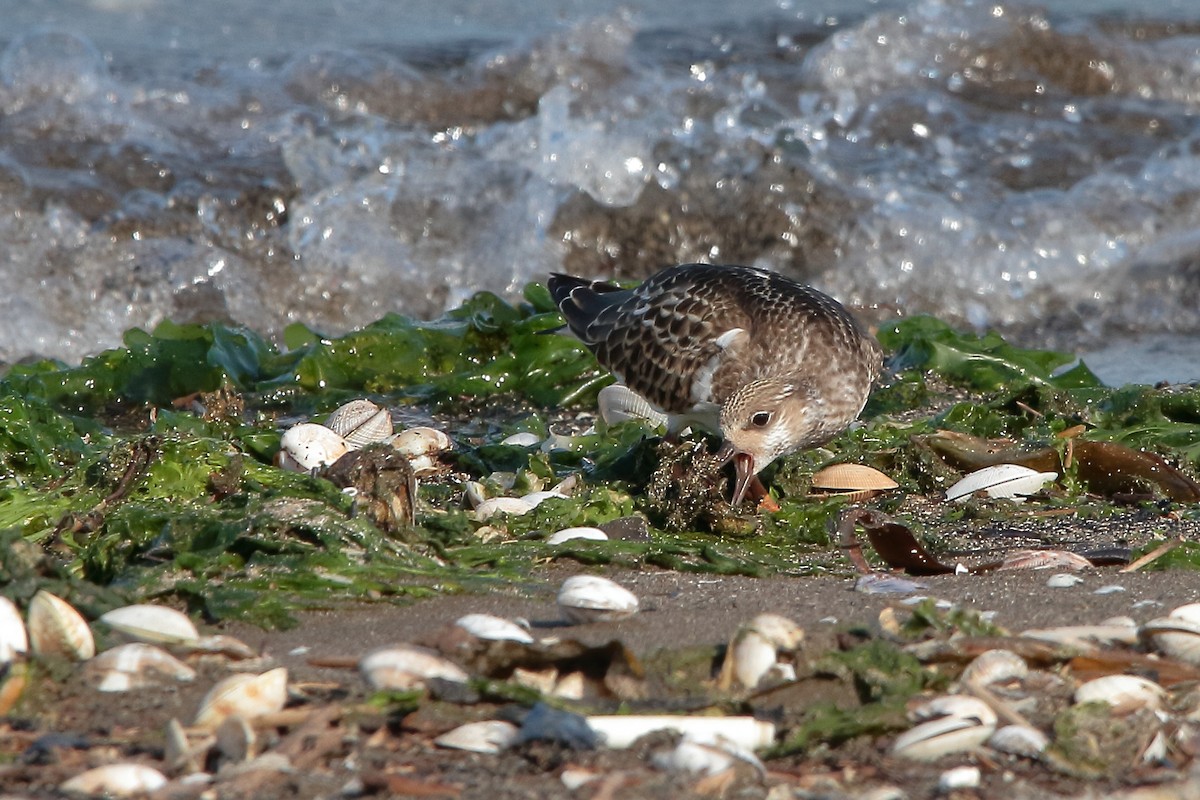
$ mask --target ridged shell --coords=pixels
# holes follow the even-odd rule
[[[199,634],[195,626],[186,614],[171,608],[150,604],[136,604],[115,609],[100,616],[99,621],[135,640],[154,643],[179,644],[193,643],[199,639]]]
[[[648,423],[652,427],[665,427],[668,422],[668,416],[653,406],[641,396],[622,384],[613,384],[601,389],[597,396],[598,412],[602,420],[607,424],[612,425],[632,420]]]
[[[526,644],[533,644],[534,640],[528,631],[510,620],[488,614],[472,613],[459,618],[455,624],[476,638],[490,640],[502,640],[513,641]]]
[[[163,684],[164,680],[191,681],[196,677],[196,670],[160,648],[143,642],[133,642],[116,647],[99,654],[87,663],[86,669],[97,689],[106,692],[120,692]]]
[[[918,708],[915,713],[918,719],[929,719],[897,737],[893,745],[892,752],[897,755],[916,760],[935,760],[944,755],[973,749],[983,744],[996,730],[996,715],[986,704],[976,698],[960,695],[949,695],[937,698]]]
[[[167,784],[167,778],[161,773],[151,767],[134,763],[117,763],[97,767],[80,774],[62,783],[59,788],[62,792],[84,794],[94,796],[109,796],[122,797],[145,794],[159,789]]]
[[[363,657],[358,664],[360,672],[372,688],[378,690],[392,689],[405,690],[420,686],[432,678],[462,683],[469,681],[469,676],[461,667],[429,649],[411,645],[398,645],[377,650]]]
[[[73,661],[85,661],[95,655],[95,644],[93,635],[86,621],[69,603],[43,589],[34,595],[29,607],[27,627],[31,646],[34,653],[41,655],[53,655]]]
[[[1170,656],[1194,665],[1200,665],[1200,602],[1178,607],[1165,617],[1157,618],[1146,623],[1142,628],[1142,633],[1156,650]]]
[[[574,540],[584,540],[607,541],[609,537],[604,531],[594,527],[581,526],[567,528],[557,531],[545,540],[547,544],[555,545]]]
[[[890,490],[898,487],[897,482],[878,470],[864,465],[846,463],[827,466],[812,476],[812,487],[830,492],[881,492]]]
[[[708,744],[720,743],[729,746],[749,750],[765,747],[775,742],[775,724],[750,717],[651,715],[632,715],[587,716],[587,723],[595,732],[603,737],[607,747],[618,749],[627,748],[642,736],[659,731],[675,731],[693,741]]]
[[[1076,703],[1097,702],[1107,703],[1118,714],[1128,713],[1144,708],[1160,710],[1166,697],[1166,691],[1157,684],[1144,678],[1131,675],[1109,675],[1086,682],[1076,689],[1074,699]]]
[[[452,445],[450,438],[445,432],[429,427],[415,427],[406,430],[394,436],[391,441],[393,447],[404,456],[411,457],[429,455],[449,450]]]
[[[247,720],[279,711],[285,706],[287,698],[287,668],[280,667],[258,675],[234,674],[217,683],[203,699],[194,722],[195,727],[213,730],[227,717],[237,715]]]
[[[509,746],[516,740],[519,730],[514,724],[500,720],[492,720],[464,724],[436,738],[434,743],[442,747],[489,754],[496,754]]]
[[[332,464],[348,452],[349,448],[344,438],[324,426],[311,423],[302,423],[294,426],[284,433],[281,439],[281,448],[278,459],[278,466],[291,471],[306,473],[318,468]]]
[[[557,596],[557,603],[564,618],[569,622],[582,623],[620,620],[637,613],[639,605],[637,597],[631,592],[613,581],[602,577],[589,575],[576,575],[565,580]]]
[[[1056,479],[1059,475],[1054,472],[1040,472],[1017,464],[1000,464],[983,468],[970,473],[948,489],[946,497],[948,501],[966,500],[978,492],[993,498],[1004,498],[1022,500],[1027,496],[1036,493],[1047,483]]]
[[[350,449],[359,449],[373,443],[385,441],[393,435],[393,423],[390,411],[364,399],[358,399],[340,406],[327,417],[324,424],[328,428],[343,437]]]
[[[27,631],[19,610],[13,602],[5,597],[0,597],[0,666],[15,659],[18,655],[27,653],[29,649],[29,644]]]

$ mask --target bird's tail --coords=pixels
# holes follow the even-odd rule
[[[628,291],[613,283],[605,281],[595,281],[559,273],[551,273],[547,285],[551,295],[572,332],[582,339],[585,329],[600,315],[608,309],[622,301],[625,296],[614,294]]]

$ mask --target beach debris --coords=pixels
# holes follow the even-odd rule
[[[981,745],[994,733],[997,723],[996,713],[983,701],[968,695],[945,695],[921,704],[912,710],[912,715],[920,724],[896,738],[891,751],[898,756],[923,761],[934,760],[944,755],[975,749]]]
[[[228,717],[237,715],[249,720],[281,710],[287,701],[287,668],[279,667],[258,675],[246,674],[234,674],[218,682],[204,697],[193,724],[200,729],[213,730]]]
[[[168,607],[151,604],[136,604],[118,608],[105,613],[98,618],[99,622],[133,640],[144,642],[162,644],[194,644],[199,638],[199,633],[189,617],[181,612]]]
[[[555,545],[574,540],[608,541],[609,537],[604,531],[596,527],[584,526],[576,526],[562,529],[554,533],[546,539],[546,544]]]
[[[1004,683],[1025,678],[1030,671],[1025,659],[1010,650],[994,649],[981,653],[965,668],[960,678],[963,684],[969,686],[986,686],[996,683]]]
[[[167,778],[159,771],[139,763],[114,763],[93,768],[71,778],[61,784],[58,788],[64,793],[94,796],[125,797],[145,794],[158,790],[167,784]]]
[[[652,428],[662,428],[668,425],[668,416],[653,406],[641,396],[622,384],[612,384],[601,389],[596,396],[599,416],[607,425],[613,425],[628,421],[638,421],[646,424]]]
[[[998,751],[1014,755],[1031,758],[1039,758],[1049,745],[1049,737],[1044,733],[1033,726],[1020,724],[1012,724],[1001,727],[995,731],[985,744]]]
[[[1160,617],[1149,621],[1142,626],[1141,633],[1155,650],[1190,664],[1200,666],[1200,603],[1190,603],[1173,609],[1166,617]]]
[[[636,613],[639,607],[638,599],[634,594],[610,579],[591,575],[577,575],[564,580],[557,596],[557,604],[564,619],[573,623],[610,622],[624,619]]]
[[[453,448],[453,444],[448,434],[443,431],[428,426],[419,426],[404,430],[391,438],[390,443],[395,450],[407,458],[415,475],[420,478],[437,473],[439,468],[436,456]]]
[[[345,439],[325,426],[312,423],[302,423],[289,428],[281,437],[281,448],[276,459],[277,466],[287,470],[304,473],[309,473],[317,469],[331,465],[348,452],[350,448]]]
[[[98,690],[104,692],[123,692],[155,686],[172,681],[190,681],[195,679],[197,671],[160,647],[144,642],[131,642],[106,650],[88,661],[84,669]]]
[[[1161,710],[1167,693],[1161,686],[1145,678],[1133,675],[1109,675],[1085,682],[1076,688],[1073,696],[1076,703],[1102,702],[1110,706],[1115,714],[1122,715],[1145,708]]]
[[[898,483],[885,474],[871,467],[858,464],[844,463],[827,466],[814,474],[811,481],[812,488],[823,494],[841,496],[852,502],[857,502],[871,498],[898,487]]]
[[[537,434],[530,432],[519,432],[510,435],[501,440],[499,444],[504,446],[521,447],[525,448],[537,446],[542,443],[542,439]]]
[[[1017,464],[998,464],[977,470],[965,476],[946,491],[946,499],[952,502],[965,500],[977,495],[998,499],[1011,499],[1022,500],[1040,490],[1047,483],[1059,477],[1057,472],[1040,472]]]
[[[340,406],[325,419],[324,426],[343,437],[348,447],[353,450],[362,448],[367,445],[387,441],[393,434],[394,427],[391,412],[366,399],[356,399]]]
[[[495,755],[515,742],[519,734],[519,728],[511,722],[500,720],[490,720],[464,724],[434,739],[434,743],[441,747]]]
[[[749,689],[757,688],[764,680],[777,679],[795,679],[795,673],[791,664],[780,664],[779,653],[794,651],[804,640],[804,631],[793,621],[781,615],[766,612],[756,616],[739,628],[727,648],[718,685],[724,689],[731,688],[735,683]]]
[[[715,745],[723,742],[748,751],[768,746],[774,742],[776,729],[773,723],[746,716],[631,715],[598,715],[585,717],[587,724],[598,735],[605,746],[615,749],[627,748],[642,736],[661,731],[673,731],[695,742]]]
[[[405,690],[421,686],[434,679],[463,683],[468,682],[469,676],[462,668],[430,649],[410,644],[401,644],[375,650],[362,658],[358,665],[360,672],[373,690]]]
[[[528,644],[532,644],[535,640],[526,629],[507,619],[488,614],[478,613],[472,613],[460,617],[454,624],[477,638],[491,640],[505,640]]]
[[[96,649],[93,635],[87,622],[68,602],[49,592],[40,589],[29,603],[27,627],[30,646],[35,654],[43,656],[56,656],[71,661],[85,661],[95,655]]]
[[[6,597],[0,596],[0,667],[7,663],[25,655],[29,649],[29,640],[27,630],[19,610],[13,602]]]

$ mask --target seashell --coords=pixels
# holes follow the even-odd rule
[[[1028,665],[1024,659],[1011,651],[1000,649],[994,649],[980,653],[964,670],[960,679],[964,685],[982,686],[1024,678],[1029,674]]]
[[[539,445],[542,441],[541,437],[531,432],[519,432],[506,437],[500,441],[501,445],[517,447],[530,447]]]
[[[830,465],[820,470],[812,476],[812,487],[825,493],[843,495],[852,501],[867,499],[898,487],[897,482],[878,470],[864,465],[848,463]]]
[[[752,689],[760,685],[764,679],[779,671],[778,650],[794,650],[804,639],[804,631],[793,621],[778,614],[765,613],[756,616],[739,630],[727,651],[720,684],[727,689],[735,678],[741,686]]]
[[[1047,569],[1052,568],[1076,571],[1092,567],[1092,562],[1085,557],[1068,551],[1058,550],[1036,550],[1027,549],[1010,552],[1004,559],[999,568],[1003,570],[1014,569]]]
[[[938,777],[937,786],[940,793],[949,793],[962,789],[974,789],[980,786],[982,778],[980,767],[970,766],[960,766],[945,771]]]
[[[701,743],[684,737],[672,750],[656,753],[652,759],[653,765],[663,770],[704,776],[717,774],[734,766],[736,759],[731,753],[717,746]]]
[[[585,526],[561,529],[546,539],[546,544],[556,545],[573,540],[583,540],[608,541],[608,535],[598,528]]]
[[[480,753],[495,754],[506,748],[516,741],[519,730],[514,724],[500,720],[493,720],[464,724],[434,739],[434,743],[442,747]]]
[[[572,671],[561,677],[555,684],[550,692],[552,696],[565,699],[582,700],[585,696],[587,685],[585,675],[579,671]]]
[[[482,483],[478,481],[467,481],[464,485],[464,496],[471,507],[476,508],[487,499],[487,493]]]
[[[39,590],[30,603],[28,613],[28,633],[33,652],[37,654],[57,656],[73,661],[85,661],[95,655],[95,645],[92,633],[86,621],[69,603],[44,590]]]
[[[460,618],[454,623],[459,627],[479,639],[513,641],[525,644],[533,644],[534,640],[528,631],[512,621],[492,615],[479,613],[471,613]]]
[[[361,673],[372,688],[376,690],[394,689],[405,690],[424,685],[427,680],[436,679],[464,683],[469,680],[469,676],[462,668],[433,651],[422,647],[404,644],[373,651],[361,659],[358,666]]]
[[[523,498],[499,497],[485,500],[474,509],[473,516],[478,521],[484,521],[497,514],[525,515],[533,510],[533,506]]]
[[[287,701],[287,668],[280,667],[258,675],[235,674],[217,683],[204,697],[194,723],[196,727],[212,731],[229,716],[237,715],[249,720],[281,710]]]
[[[329,414],[324,423],[326,427],[343,437],[350,449],[359,449],[369,444],[385,441],[393,435],[393,423],[390,411],[364,399],[347,402]]]
[[[445,432],[429,427],[414,427],[395,435],[391,440],[392,446],[403,455],[410,458],[414,457],[434,454],[451,449],[452,443],[449,437]]]
[[[654,715],[615,715],[611,716],[587,716],[586,720],[589,726],[603,738],[607,747],[618,749],[626,748],[639,738],[647,734],[662,731],[674,731],[696,742],[707,744],[721,744],[748,750],[752,750],[773,744],[775,736],[775,724],[747,716],[733,717]]]
[[[993,498],[1002,498],[1023,500],[1026,496],[1036,493],[1048,482],[1055,480],[1059,475],[1055,472],[1039,472],[1030,468],[1014,464],[998,464],[977,470],[965,476],[947,490],[946,499],[950,501],[966,500],[978,492]]]
[[[240,763],[254,757],[257,743],[257,737],[253,729],[243,716],[234,715],[224,719],[214,732],[215,746],[225,761],[229,763]]]
[[[620,620],[636,614],[638,607],[638,599],[633,593],[613,581],[602,577],[589,575],[576,575],[565,580],[557,596],[557,603],[565,620],[574,623],[603,622]]]
[[[567,499],[567,495],[553,490],[548,490],[544,491],[535,491],[522,496],[520,499],[529,504],[531,509],[535,508],[543,502],[552,498]]]
[[[606,424],[613,425],[623,422],[634,420],[649,424],[652,428],[667,427],[669,416],[653,406],[640,395],[621,384],[614,384],[605,387],[598,392],[597,399],[599,416]]]
[[[5,664],[28,652],[29,648],[28,634],[20,613],[15,604],[8,598],[0,596],[0,669]]]
[[[322,425],[310,423],[302,423],[289,428],[281,437],[281,447],[277,460],[277,465],[286,470],[304,473],[332,464],[348,452],[350,448],[343,437]]]
[[[1082,684],[1075,690],[1074,699],[1075,703],[1100,702],[1107,703],[1118,714],[1125,714],[1144,708],[1160,710],[1166,697],[1166,691],[1157,684],[1144,678],[1131,675],[1108,675]]]
[[[202,636],[192,642],[187,643],[185,649],[189,652],[219,655],[232,659],[242,660],[254,658],[259,654],[240,640],[232,636],[219,634]]]
[[[100,692],[121,692],[158,685],[164,680],[191,681],[197,676],[195,670],[159,647],[141,642],[135,642],[118,646],[99,654],[87,663],[86,670]]]
[[[550,491],[559,495],[567,496],[571,496],[576,489],[583,483],[579,473],[572,473],[551,487]]]
[[[988,705],[976,698],[963,695],[948,695],[936,698],[916,709],[914,714],[917,718],[927,720],[899,736],[893,744],[892,752],[897,755],[916,760],[934,760],[944,755],[973,749],[983,744],[995,732],[997,717]]]
[[[1193,603],[1176,608],[1165,617],[1157,618],[1146,623],[1142,628],[1142,633],[1156,650],[1190,664],[1200,665],[1200,603]]]
[[[1048,578],[1045,585],[1049,588],[1070,588],[1082,583],[1084,579],[1079,575],[1072,573],[1057,573]]]
[[[192,643],[199,639],[199,634],[195,626],[187,615],[172,608],[150,604],[136,604],[115,609],[100,616],[99,621],[135,640],[146,642],[172,644]]]
[[[1116,643],[1129,644],[1136,644],[1138,640],[1138,628],[1131,620],[1111,624],[1064,626],[1044,629],[1030,629],[1022,632],[1020,636],[1084,649],[1088,649],[1098,644],[1103,645]]]
[[[83,794],[95,796],[112,796],[121,797],[145,794],[159,789],[167,784],[167,778],[160,772],[150,767],[135,763],[115,763],[94,768],[80,774],[62,783],[59,788],[62,792]]]
[[[1049,738],[1038,729],[1025,725],[1007,725],[997,730],[987,741],[987,745],[996,750],[1009,754],[1034,758],[1038,758],[1049,745]]]

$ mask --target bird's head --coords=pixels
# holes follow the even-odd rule
[[[723,454],[734,461],[736,476],[733,505],[740,503],[752,478],[777,458],[803,447],[811,441],[818,424],[812,412],[812,393],[807,385],[795,381],[768,379],[747,384],[730,397],[721,410],[719,424],[724,441]]]

